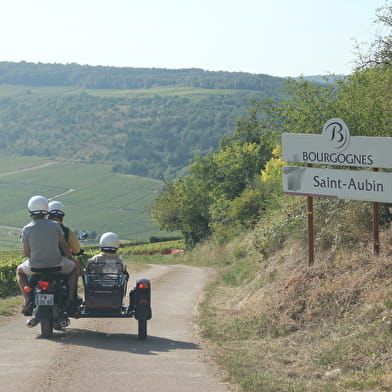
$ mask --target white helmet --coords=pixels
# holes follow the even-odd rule
[[[62,217],[65,215],[64,208],[64,204],[59,201],[51,201],[49,204],[48,211],[49,215]]]
[[[28,204],[28,209],[31,215],[46,215],[48,212],[48,201],[45,197],[41,196],[37,195],[39,196],[34,196],[29,199]]]
[[[100,238],[100,247],[104,250],[117,250],[119,247],[119,241],[118,237],[115,233],[111,232],[105,232]]]

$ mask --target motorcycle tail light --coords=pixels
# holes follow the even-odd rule
[[[140,282],[137,284],[137,288],[142,289],[144,289],[149,288],[149,284],[146,282]]]
[[[38,288],[44,291],[49,290],[50,284],[50,282],[44,281],[39,281],[38,284]]]

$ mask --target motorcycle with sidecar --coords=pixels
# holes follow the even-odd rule
[[[34,305],[32,316],[26,323],[29,328],[40,324],[42,337],[48,338],[53,335],[53,329],[62,330],[70,324],[70,318],[133,318],[137,320],[138,326],[138,339],[147,339],[147,321],[152,318],[151,303],[151,281],[145,278],[137,279],[135,287],[127,294],[128,273],[120,271],[105,272],[94,271],[83,273],[84,298],[78,297],[78,301],[72,313],[67,310],[66,300],[68,296],[68,288],[65,276],[58,273],[59,267],[50,268],[32,268],[33,274],[29,279],[29,283],[24,290],[30,293],[30,300]],[[128,296],[128,305],[123,302]]]

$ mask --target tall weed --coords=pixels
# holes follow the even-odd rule
[[[266,213],[255,227],[253,245],[255,249],[265,257],[266,257],[274,251],[281,248],[286,240],[293,237],[305,238],[306,216],[304,203],[300,202],[294,198],[289,199],[283,196],[280,204],[282,208]],[[304,200],[302,197],[300,201]]]

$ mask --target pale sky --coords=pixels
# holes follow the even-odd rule
[[[197,68],[213,71],[238,71],[277,76],[292,76],[324,74],[348,74],[352,72],[355,58],[354,47],[356,42],[373,42],[375,34],[383,32],[375,23],[376,9],[392,0],[0,0],[0,61],[21,61],[49,63],[71,63],[125,67],[166,68],[170,69]]]

